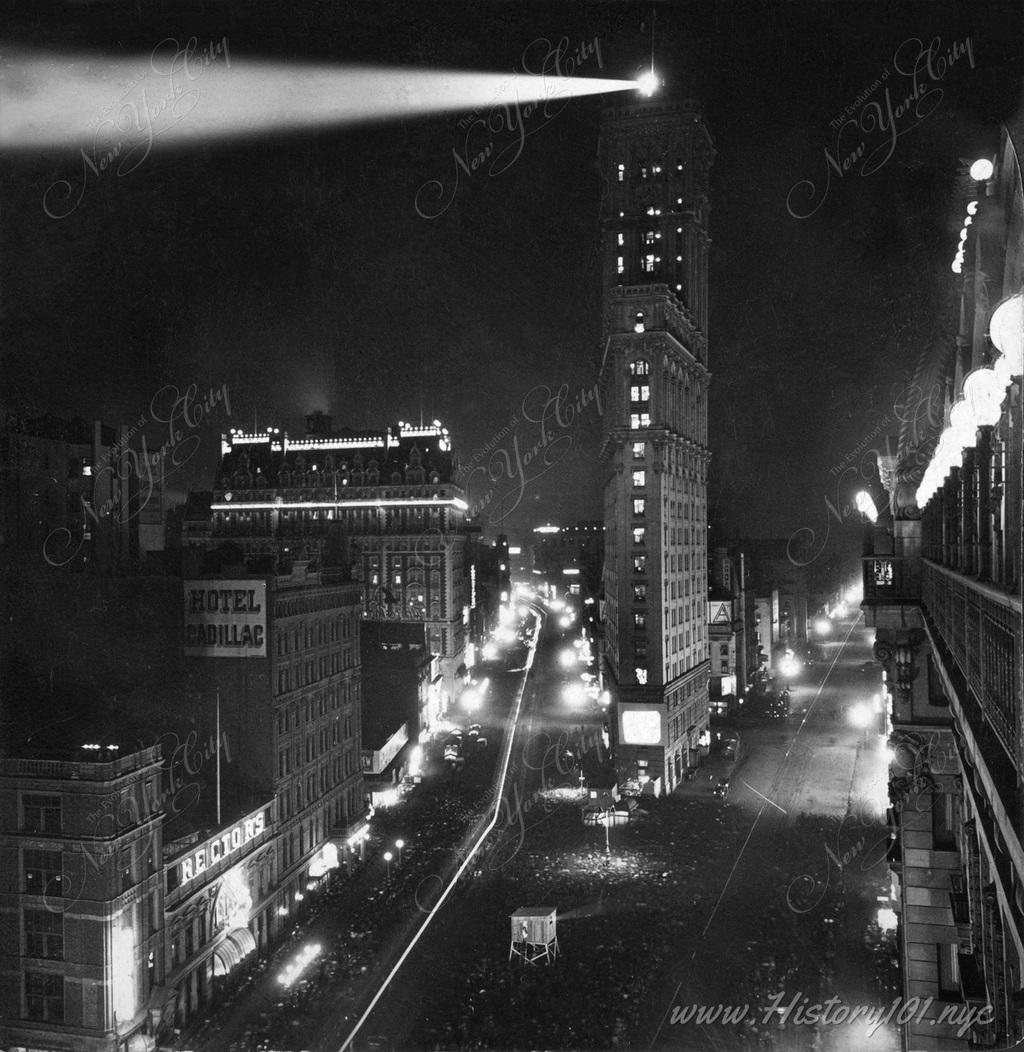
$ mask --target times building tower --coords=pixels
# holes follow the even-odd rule
[[[603,295],[601,382],[605,406],[601,456],[605,465],[604,512],[606,532],[604,681],[612,700],[611,734],[620,785],[638,784],[641,791],[658,795],[672,790],[707,755],[709,740],[707,599],[707,401],[710,376],[707,367],[708,182],[715,151],[698,103],[687,100],[639,102],[603,113],[598,157],[603,181],[601,216]]]

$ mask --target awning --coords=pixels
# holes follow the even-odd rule
[[[309,876],[315,879],[320,878],[332,869],[338,868],[339,864],[337,845],[333,841],[328,841],[310,863],[309,870]]]
[[[164,1016],[169,1010],[172,1015],[177,995],[177,989],[163,985],[155,985],[151,991],[147,1000],[146,1007],[151,1014],[151,1020],[155,1026],[162,1022]]]
[[[229,974],[246,956],[256,951],[256,945],[254,937],[249,929],[243,927],[232,930],[226,938],[214,951],[214,976],[223,976]]]

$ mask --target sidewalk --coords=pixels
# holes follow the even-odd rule
[[[702,798],[710,800],[714,799],[713,789],[721,778],[733,778],[743,764],[745,756],[742,751],[740,757],[735,760],[724,759],[719,755],[712,755],[705,758],[703,765],[696,770],[693,781],[681,781],[669,794],[669,798]]]

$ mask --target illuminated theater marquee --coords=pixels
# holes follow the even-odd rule
[[[184,581],[185,654],[191,656],[226,657],[266,657],[266,582],[262,580],[212,581]]]
[[[184,884],[202,873],[208,868],[232,854],[265,830],[265,815],[261,812],[252,818],[248,818],[233,827],[222,835],[207,842],[204,847],[192,853],[180,863],[180,884]]]

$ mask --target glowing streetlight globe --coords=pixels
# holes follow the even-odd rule
[[[1001,414],[1001,407],[1006,394],[1006,386],[991,368],[978,368],[969,373],[963,383],[963,395],[965,402],[969,405],[977,426],[992,426],[998,422]]]
[[[583,703],[586,699],[586,694],[585,689],[581,683],[572,683],[565,686],[562,693],[564,701],[572,705],[577,705]]]
[[[971,178],[980,182],[990,179],[994,171],[992,161],[986,158],[976,160],[971,166],[970,171]]]
[[[825,636],[829,635],[831,633],[832,629],[831,623],[825,618],[820,618],[814,622],[815,631],[820,635]]]
[[[872,719],[872,713],[869,706],[863,703],[859,703],[852,707],[849,714],[850,723],[856,727],[863,728],[868,726]]]
[[[861,491],[857,493],[855,500],[857,508],[866,518],[872,522],[877,521],[877,510],[874,502],[870,495],[865,491]]]
[[[787,655],[780,660],[779,665],[779,670],[782,675],[787,678],[795,677],[799,671],[799,664],[794,657]]]
[[[647,97],[651,97],[660,86],[660,80],[652,69],[639,76],[636,82],[638,90]]]
[[[1021,375],[1024,370],[1024,293],[1018,292],[1004,300],[994,309],[990,321],[990,338],[1001,354],[995,365],[995,372],[1004,385],[1008,384],[1012,376]]]

